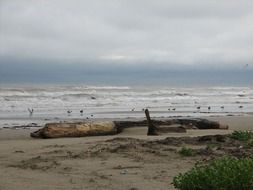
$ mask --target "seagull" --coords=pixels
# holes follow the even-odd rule
[[[224,109],[224,106],[219,107],[222,109]]]
[[[209,105],[208,110],[211,110],[211,107]]]
[[[73,112],[70,110],[67,111],[68,115],[69,115]]]
[[[247,64],[243,67],[246,68],[250,65]]]
[[[171,109],[174,111],[177,109],[175,108]]]
[[[199,106],[197,108],[199,111],[201,107]]]
[[[239,106],[240,109],[244,107],[243,106]]]
[[[83,110],[80,110],[80,113],[83,114]]]
[[[28,110],[30,114],[31,117],[34,111],[33,107],[32,109],[28,108]]]

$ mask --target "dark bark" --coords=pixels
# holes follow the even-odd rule
[[[149,110],[147,109],[145,109],[145,113],[147,120],[148,130],[147,135],[158,135],[157,130],[158,132],[158,127],[155,126],[152,122],[149,114]]]

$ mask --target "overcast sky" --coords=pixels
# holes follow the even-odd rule
[[[99,64],[138,66],[148,65],[166,67],[174,66],[181,68],[194,66],[207,67],[240,68],[247,64],[251,67],[253,60],[253,0],[247,0],[89,0],[0,0],[0,64],[15,64],[28,60],[34,64],[56,63],[65,64]]]

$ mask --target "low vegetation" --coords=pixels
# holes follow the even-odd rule
[[[194,150],[190,148],[183,147],[179,150],[179,154],[183,156],[195,156],[195,154]]]
[[[253,139],[251,139],[247,142],[246,147],[247,148],[253,148]]]
[[[251,131],[244,131],[238,130],[240,131],[235,131],[231,134],[231,138],[242,141],[247,141],[251,139],[253,139],[253,132]]]
[[[173,183],[174,187],[180,190],[239,190],[237,189],[244,190],[249,190],[253,189],[253,158],[242,159],[238,159],[231,157],[224,157],[224,158],[212,161],[209,165],[201,164],[196,164],[194,168],[187,172],[183,174],[181,173],[173,179]]]
[[[217,144],[208,144],[206,147],[206,149],[211,150],[215,148],[217,148],[221,146]]]

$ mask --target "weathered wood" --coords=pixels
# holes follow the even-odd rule
[[[161,133],[159,134],[164,133],[186,133],[186,128],[184,126],[176,124],[171,124],[173,125],[168,125],[158,126],[157,132],[158,134]]]
[[[173,121],[172,121],[167,122],[170,125],[166,125],[166,122],[165,122],[155,122],[161,124],[158,126],[153,124],[153,123],[150,117],[149,110],[147,109],[145,109],[145,114],[147,119],[147,123],[148,129],[147,135],[158,135],[164,133],[169,133],[173,132],[182,133],[186,132],[186,129],[181,125],[175,125]],[[164,125],[161,125],[162,124]]]
[[[31,137],[38,138],[49,138],[68,137],[80,137],[91,136],[112,135],[117,134],[118,132],[117,126],[112,122],[107,122],[87,123],[82,123],[78,122],[80,123],[50,123],[46,124],[44,128],[40,129],[39,130],[32,133],[31,132]]]
[[[155,126],[152,122],[149,114],[149,110],[147,109],[145,109],[145,114],[147,119],[147,123],[148,129],[147,135],[158,135],[157,130],[158,132],[158,127]]]
[[[199,129],[228,129],[228,126],[226,125],[221,125],[219,122],[207,120],[208,119],[178,119],[173,122],[188,126],[194,126]]]
[[[122,132],[125,128],[136,127],[148,127],[147,135],[157,135],[163,133],[175,132],[179,133],[186,132],[186,129],[228,129],[228,126],[219,124],[218,122],[206,120],[207,119],[181,119],[159,120],[151,120],[148,109],[145,113],[148,120],[136,121],[123,121],[101,122],[87,122],[65,123],[50,123],[46,124],[44,128],[38,130],[32,133],[31,132],[31,137],[38,138],[47,138],[70,137],[82,137],[89,136],[110,135],[114,135]]]
[[[156,126],[162,126],[166,125],[167,126],[175,124],[179,124],[183,126],[188,129],[228,129],[228,126],[226,125],[222,125],[218,122],[205,119],[194,118],[190,119],[185,119],[181,118],[183,119],[179,119],[161,120],[156,120],[152,119],[152,124]],[[115,125],[116,125],[121,129],[132,127],[145,127],[148,125],[147,120],[142,120],[140,121],[115,121]]]

